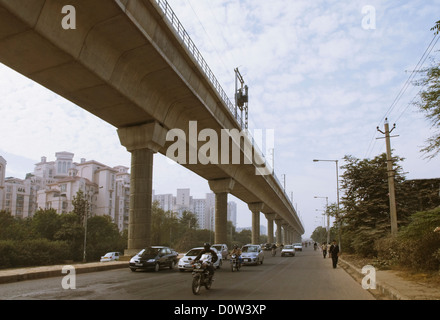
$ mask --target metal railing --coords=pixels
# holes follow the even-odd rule
[[[168,20],[170,22],[174,29],[180,37],[186,47],[190,52],[201,68],[221,98],[228,108],[231,113],[237,121],[241,129],[243,129],[243,125],[242,120],[238,113],[235,106],[230,100],[226,92],[222,87],[200,52],[194,43],[178,18],[167,1],[165,0],[155,0],[164,13]]]
[[[158,5],[161,9],[170,23],[181,39],[183,43],[192,55],[203,71],[229,110],[231,114],[236,120],[243,131],[243,122],[236,107],[230,100],[226,92],[222,87],[200,52],[194,43],[178,18],[169,4],[166,0],[155,0]],[[261,154],[265,160],[265,166],[270,168],[273,176],[283,192],[290,205],[294,208],[293,203],[282,186],[278,178],[273,169],[267,162],[264,154],[256,143],[250,132],[247,132],[253,145],[255,150]]]

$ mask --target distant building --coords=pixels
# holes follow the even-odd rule
[[[45,156],[41,157],[41,161],[35,164],[34,171],[26,175],[25,180],[14,178],[4,178],[6,161],[0,156],[0,201],[0,208],[9,212],[14,216],[25,218],[30,217],[40,208],[45,209],[53,208],[60,214],[73,211],[72,201],[79,190],[83,191],[90,205],[90,215],[108,215],[121,231],[128,227],[130,176],[127,167],[119,166],[112,168],[94,160],[87,161],[82,157],[79,164],[73,161],[74,154],[66,151],[55,153],[56,161],[48,161]]]
[[[180,216],[185,211],[190,211],[196,215],[200,229],[215,230],[215,193],[207,193],[204,199],[194,199],[190,194],[190,189],[186,189],[177,189],[176,196],[169,194],[161,194],[153,196],[153,201],[157,201],[160,207],[165,211],[169,211],[176,212]],[[233,225],[236,226],[237,210],[237,206],[235,202],[228,202],[228,221],[232,221]]]
[[[11,178],[5,177],[7,160],[0,156],[0,210],[6,210],[14,216],[22,218],[32,217],[39,208],[46,209],[53,208],[60,214],[71,212],[74,208],[72,202],[78,191],[82,190],[90,205],[90,215],[108,215],[121,231],[128,227],[130,188],[130,176],[128,167],[122,166],[110,167],[97,161],[81,158],[79,163],[73,162],[74,154],[64,151],[55,153],[55,161],[48,161],[46,156],[41,157],[40,162],[36,163],[33,172],[27,174],[25,179]],[[153,189],[153,201],[157,201],[163,210],[175,212],[180,216],[185,211],[190,211],[196,215],[200,229],[215,230],[215,193],[207,193],[204,199],[193,199],[189,188],[177,189],[176,197],[171,194],[165,194],[155,195]],[[228,202],[228,219],[236,227],[237,213],[237,206],[235,202]]]

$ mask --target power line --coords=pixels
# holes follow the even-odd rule
[[[380,119],[379,124],[385,119],[389,117],[389,116],[408,88],[416,74],[416,73],[420,71],[423,65],[436,45],[439,39],[438,34],[436,34],[431,41],[425,50],[423,54],[415,67],[397,95],[389,107],[387,111],[384,116]],[[365,158],[367,158],[374,147],[376,139],[375,140],[376,130],[373,136],[366,151]],[[419,92],[411,101],[399,116],[398,119],[400,119],[415,99],[421,90]]]

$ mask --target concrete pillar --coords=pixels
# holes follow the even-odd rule
[[[209,187],[215,194],[215,243],[222,244],[227,242],[227,217],[228,199],[228,195],[233,189],[235,182],[236,181],[228,177],[227,179],[215,180],[209,180]]]
[[[277,215],[275,214],[265,214],[266,220],[267,218],[268,234],[268,243],[275,243],[274,238],[274,221]]]
[[[276,242],[278,245],[283,243],[282,238],[282,232],[281,228],[283,220],[281,219],[276,219],[275,222],[277,226],[276,235]]]
[[[166,130],[155,122],[133,127],[119,128],[118,133],[121,144],[131,153],[130,192],[129,220],[128,235],[128,247],[125,251],[125,256],[131,256],[143,249],[151,245],[151,219],[152,197],[153,157],[154,153],[165,145]]]
[[[287,229],[288,225],[285,223],[284,222],[282,226],[284,231],[283,236],[283,244],[287,244],[288,242],[287,235],[288,231]]]
[[[252,244],[259,244],[260,242],[260,213],[263,209],[264,205],[264,203],[251,203],[247,205],[252,213]]]

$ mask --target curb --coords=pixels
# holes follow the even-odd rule
[[[66,276],[62,272],[62,270],[65,265],[56,265],[56,266],[22,269],[0,271],[0,284],[39,279],[53,277]],[[75,269],[76,274],[79,274],[93,272],[109,270],[128,267],[128,263],[124,261],[125,262],[106,262],[102,263],[82,264],[74,264],[72,265]]]
[[[369,289],[367,290],[377,297],[377,293],[378,294],[382,295],[392,300],[411,300],[410,298],[402,294],[387,284],[380,281],[381,280],[376,280],[376,290]],[[339,262],[342,263],[343,267],[353,278],[359,282],[361,282],[365,275],[363,274],[361,270],[357,268],[350,263],[343,259],[344,258],[339,257]]]

